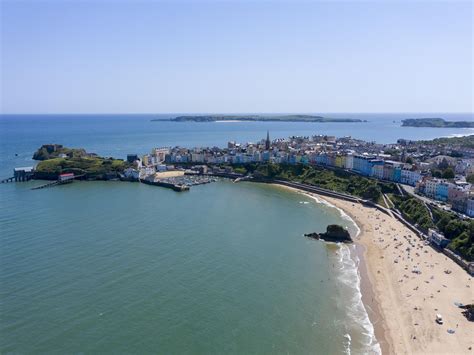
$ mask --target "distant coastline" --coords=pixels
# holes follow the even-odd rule
[[[169,121],[178,122],[238,122],[243,121],[247,122],[252,121],[275,122],[305,122],[326,123],[330,122],[343,123],[353,123],[366,122],[366,120],[346,118],[331,118],[313,115],[296,115],[265,116],[261,115],[189,115],[179,116],[169,119]],[[160,119],[153,119],[150,121],[163,121]]]
[[[468,121],[447,121],[441,118],[411,118],[402,120],[402,127],[420,127],[441,128],[474,128],[474,122]]]

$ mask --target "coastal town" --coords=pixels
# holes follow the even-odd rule
[[[319,135],[302,137],[298,136],[271,140],[267,131],[267,137],[256,143],[238,143],[230,140],[226,148],[203,148],[163,147],[152,149],[151,153],[141,156],[131,154],[127,156],[127,161],[135,164],[135,168],[130,168],[124,171],[125,176],[140,179],[159,179],[172,176],[169,171],[181,171],[183,166],[196,168],[199,172],[213,171],[218,172],[239,172],[238,166],[246,164],[259,163],[315,165],[335,169],[341,169],[379,180],[403,184],[409,192],[425,197],[427,202],[435,203],[470,217],[474,217],[474,193],[471,183],[474,177],[474,148],[464,145],[457,141],[447,144],[433,144],[401,139],[395,144],[379,144],[346,137],[337,138],[333,136]]]

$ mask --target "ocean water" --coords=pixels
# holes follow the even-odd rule
[[[441,117],[451,120],[474,120],[473,114],[343,114],[322,114],[329,117],[356,118],[369,121],[361,123],[244,122],[213,122],[209,123],[156,121],[151,123],[151,119],[168,119],[177,115],[64,115],[0,115],[0,175],[9,174],[13,166],[31,165],[32,152],[45,143],[56,143],[71,147],[82,147],[91,152],[124,159],[127,154],[148,154],[153,147],[178,145],[186,147],[201,146],[212,146],[225,147],[230,140],[241,142],[254,142],[266,137],[267,129],[272,138],[286,138],[293,135],[307,135],[323,134],[339,136],[348,136],[381,143],[395,143],[398,138],[415,139],[431,139],[436,137],[474,134],[474,129],[450,129],[401,127],[400,119],[415,117]]]
[[[31,190],[38,182],[0,184],[0,353],[151,353],[316,354],[378,353],[379,348],[360,296],[357,258],[350,247],[325,244],[302,237],[303,233],[324,230],[327,224],[338,223],[347,226],[354,236],[358,230],[345,215],[318,200],[277,187],[251,183],[237,183],[223,180],[216,183],[194,187],[187,194],[136,183],[114,182],[80,182],[43,190]],[[173,145],[224,145],[230,139],[243,141],[260,139],[270,130],[272,137],[322,133],[366,138],[372,134],[381,141],[392,141],[396,133],[388,133],[381,127],[392,127],[394,117],[387,117],[359,131],[354,127],[297,123],[190,123],[150,122],[150,116],[1,116],[0,124],[1,177],[9,177],[14,166],[32,165],[31,154],[43,143],[59,143],[109,156],[124,157],[128,153],[146,153],[154,146]],[[408,138],[432,138],[437,135],[466,134],[468,130],[438,130],[436,135],[425,130],[406,129]]]

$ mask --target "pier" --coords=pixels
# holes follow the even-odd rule
[[[62,185],[71,183],[76,179],[82,178],[85,174],[75,176],[73,173],[65,173],[59,175],[58,180],[50,182],[46,184],[32,188],[32,190],[36,190]]]
[[[189,186],[178,184],[162,181],[158,180],[156,181],[152,181],[144,179],[140,179],[140,182],[149,185],[158,186],[172,189],[173,190],[178,192],[189,191]]]
[[[31,190],[37,190],[52,187],[65,184],[72,183],[73,181],[73,179],[69,179],[71,180],[62,181],[56,180],[58,181],[53,181],[43,185],[32,188]]]
[[[14,181],[14,177],[11,177],[1,180],[1,183],[5,183],[12,182]]]

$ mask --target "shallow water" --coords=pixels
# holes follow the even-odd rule
[[[368,348],[370,334],[366,334],[364,311],[356,307],[358,299],[354,299],[354,266],[350,263],[345,250],[302,237],[302,233],[323,230],[328,223],[350,223],[335,210],[316,203],[309,197],[266,185],[221,181],[212,184],[195,187],[188,193],[177,193],[170,190],[134,183],[108,182],[84,182],[43,190],[30,191],[28,183],[17,186],[10,184],[2,186],[0,278],[2,297],[1,352],[83,352],[238,353],[315,353],[345,353],[350,335],[352,352],[358,353]]]
[[[187,193],[176,193],[166,189],[134,183],[106,182],[79,182],[50,189],[30,191],[39,182],[0,184],[0,352],[43,353],[101,352],[216,353],[365,353],[379,350],[373,339],[373,331],[360,298],[357,260],[347,247],[323,244],[303,237],[303,233],[324,230],[329,223],[345,224],[356,235],[357,230],[346,216],[317,200],[276,187],[247,183],[232,184],[226,180],[211,184],[194,187]],[[63,116],[0,116],[0,177],[11,176],[13,167],[32,165],[31,154],[44,143],[59,143],[71,147],[82,147],[102,155],[124,158],[128,153],[147,153],[153,147],[170,145],[193,146],[225,146],[228,140],[253,141],[263,138],[269,129],[272,138],[316,134],[346,135],[388,143],[400,138],[418,139],[469,133],[473,130],[457,130],[402,128],[395,122],[405,115],[341,115],[339,116],[369,119],[365,124],[330,124],[258,122],[204,123],[149,122],[154,116]],[[455,119],[472,119],[472,115],[443,116]]]

